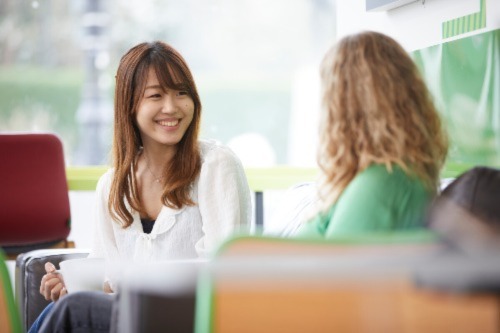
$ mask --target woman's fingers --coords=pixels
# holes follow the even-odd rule
[[[110,281],[105,281],[103,287],[104,292],[107,293],[112,293],[114,292],[109,282]]]
[[[41,293],[44,297],[47,300],[51,300],[51,292],[54,287],[61,281],[58,280],[60,279],[48,277],[44,282],[44,278],[48,276],[47,275],[42,278]]]
[[[53,293],[53,289],[60,285],[54,292],[58,294],[60,290],[64,285],[58,274],[52,274],[54,273],[50,274],[46,274],[43,279],[42,277],[41,293],[45,298],[47,300],[53,300],[54,295]],[[58,298],[58,296],[55,297]]]
[[[54,273],[56,271],[56,267],[50,262],[46,262],[48,263],[45,263],[44,267],[47,273]]]
[[[56,268],[51,262],[47,262],[44,267],[47,273],[42,278],[40,286],[40,292],[44,297],[47,300],[57,301],[63,295],[68,294],[64,284],[63,278],[61,274],[57,272]]]
[[[46,262],[44,266],[45,269],[47,274],[45,274],[42,278],[40,285],[40,293],[45,296],[44,294],[45,292],[45,287],[48,281],[51,279],[56,277],[56,273],[55,275],[56,270],[55,266],[50,262]]]
[[[57,278],[57,275],[53,273],[49,273],[51,274],[45,274],[42,278],[40,285],[40,292],[43,296],[45,293],[46,288],[51,286],[55,282],[48,282],[51,280]]]
[[[51,279],[56,278],[56,273],[55,275],[56,270],[55,266],[50,262],[46,262],[44,266],[46,273],[42,278],[40,285],[40,293],[45,296],[46,296],[45,292],[47,287],[49,286],[48,283]]]
[[[60,282],[57,284],[51,289],[50,294],[50,299],[55,302],[56,301],[61,297],[62,290],[65,289],[62,283]]]

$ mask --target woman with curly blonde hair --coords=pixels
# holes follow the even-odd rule
[[[319,186],[320,212],[312,221],[304,224],[299,232],[301,236],[323,236],[327,238],[345,234],[418,228],[422,226],[428,203],[436,193],[439,185],[439,174],[447,153],[447,138],[429,92],[415,64],[402,47],[392,38],[376,32],[364,32],[343,38],[325,56],[321,66],[323,109],[321,119],[318,163],[321,170],[321,180]]]

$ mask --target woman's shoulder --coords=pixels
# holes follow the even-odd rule
[[[109,168],[105,173],[101,175],[98,181],[97,186],[97,190],[102,190],[106,188],[110,189],[111,184],[114,174],[114,168]]]
[[[224,145],[220,142],[215,140],[210,139],[208,140],[199,140],[200,153],[202,161],[202,164],[211,163],[218,163],[225,162],[241,164],[240,160],[232,150],[228,146]]]
[[[395,164],[391,164],[388,166],[384,164],[372,164],[364,170],[358,174],[359,177],[366,178],[382,180],[384,181],[388,179],[406,179],[415,181],[420,182],[419,178],[411,174],[411,171],[406,171],[400,166]]]
[[[393,164],[389,167],[383,164],[372,164],[356,176],[353,180],[353,185],[356,184],[366,189],[372,187],[388,190],[393,189],[407,189],[412,188],[418,191],[426,192],[423,181],[409,171],[402,170],[404,169],[398,165]]]

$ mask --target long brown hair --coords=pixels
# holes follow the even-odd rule
[[[376,32],[364,32],[343,38],[324,57],[321,67],[323,113],[321,119],[318,161],[321,171],[320,192],[321,210],[325,210],[336,201],[346,187],[356,175],[374,163],[385,164],[389,172],[393,165],[398,165],[408,174],[419,178],[433,194],[438,187],[439,174],[446,157],[448,146],[447,138],[429,92],[415,64],[406,52],[394,39]]]
[[[165,183],[162,196],[162,201],[166,206],[179,209],[185,205],[195,205],[189,196],[191,185],[200,172],[201,161],[198,144],[201,110],[201,103],[194,80],[187,64],[181,55],[169,45],[163,42],[157,41],[149,43],[142,43],[130,49],[121,59],[116,76],[114,116],[113,157],[114,174],[109,197],[108,208],[112,217],[126,228],[132,224],[133,217],[126,204],[137,211],[144,212],[138,191],[135,176],[135,160],[142,146],[141,136],[135,118],[135,113],[144,92],[149,68],[153,68],[161,85],[167,88],[187,91],[194,103],[194,111],[193,118],[181,141],[177,145],[176,153],[171,162],[164,172]]]

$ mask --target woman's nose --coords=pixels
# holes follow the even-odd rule
[[[162,111],[164,113],[172,113],[176,111],[176,104],[173,96],[170,95],[166,95],[164,101],[161,112]]]

